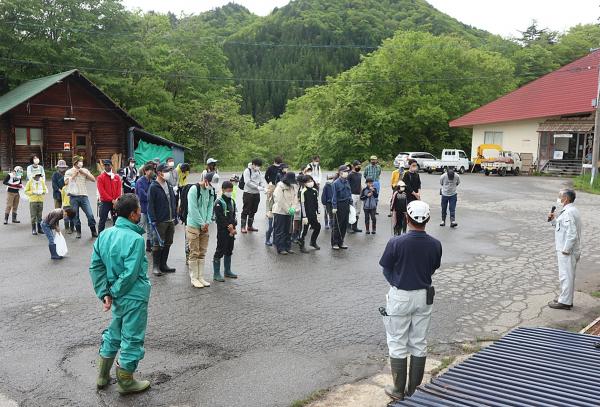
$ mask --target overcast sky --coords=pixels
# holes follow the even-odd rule
[[[464,23],[504,36],[519,36],[518,30],[523,30],[528,26],[532,19],[536,19],[542,28],[547,27],[554,30],[563,31],[579,23],[594,23],[600,15],[599,0],[582,0],[560,1],[534,0],[427,0],[435,7]],[[147,11],[152,10],[163,12],[171,11],[178,15],[182,10],[186,13],[197,13],[215,8],[226,4],[232,0],[124,0],[125,5],[130,8],[140,8]],[[290,0],[238,0],[234,2],[243,5],[255,14],[266,15],[275,7],[280,7],[287,4]]]

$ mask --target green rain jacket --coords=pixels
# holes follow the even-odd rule
[[[187,225],[194,228],[202,228],[204,225],[212,223],[212,220],[216,195],[213,188],[207,188],[199,187],[197,183],[195,186],[190,188],[187,196],[188,204],[188,213],[186,221]]]
[[[101,301],[107,294],[117,301],[125,299],[148,302],[151,289],[151,284],[147,275],[147,260],[145,254],[145,241],[143,235],[144,229],[125,218],[118,217],[115,227],[104,230],[95,242],[89,270],[96,295]]]

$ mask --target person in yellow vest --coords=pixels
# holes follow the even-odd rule
[[[41,225],[44,201],[44,197],[48,192],[44,179],[41,171],[37,171],[32,174],[32,178],[27,183],[25,189],[25,193],[28,197],[30,202],[30,212],[32,228],[32,235],[44,234],[43,233]]]
[[[72,208],[70,202],[70,198],[67,191],[68,187],[66,185],[61,189],[62,203],[62,210],[66,211]],[[73,234],[75,226],[74,221],[72,217],[65,217],[64,220],[66,232],[68,234]]]
[[[392,172],[391,177],[391,184],[392,193],[393,195],[396,190],[398,185],[398,182],[402,179],[403,171],[403,167],[400,165]],[[392,212],[390,209],[390,214],[389,212],[388,217],[392,217]]]

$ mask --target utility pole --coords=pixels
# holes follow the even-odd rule
[[[595,117],[594,136],[593,140],[592,157],[591,181],[590,184],[593,188],[594,181],[597,174],[598,168],[598,158],[600,155],[600,65],[595,65],[599,72],[598,75],[598,87],[596,95],[595,105],[596,109]]]

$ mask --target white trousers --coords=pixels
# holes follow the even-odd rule
[[[357,215],[357,219],[360,214],[362,206],[362,202],[360,198],[360,195],[352,194],[352,203],[356,210]]]
[[[575,275],[577,262],[577,258],[575,254],[564,255],[561,251],[557,251],[558,267],[558,271],[560,286],[560,295],[557,301],[568,306],[573,304]]]
[[[427,341],[426,339],[429,328],[432,310],[432,305],[426,305],[426,290],[406,291],[391,287],[386,297],[386,309],[388,316],[384,316],[383,320],[386,330],[388,348],[389,348],[389,357],[401,359],[411,355],[418,357],[424,357],[427,353]]]

